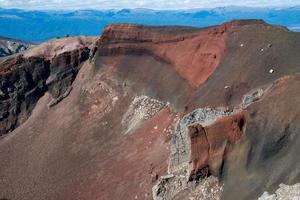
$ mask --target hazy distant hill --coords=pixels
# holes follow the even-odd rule
[[[99,11],[93,10],[71,11],[28,11],[13,9],[0,9],[0,34],[8,37],[17,38],[28,41],[41,42],[54,37],[63,36],[67,34],[74,35],[99,35],[106,24],[120,22],[145,24],[146,25],[176,25],[203,26],[208,26],[222,23],[229,20],[234,19],[252,18],[263,19],[267,22],[273,24],[278,24],[286,26],[295,31],[300,30],[300,7],[296,7],[280,9],[254,8],[226,7],[228,8],[218,8],[207,10],[201,10],[197,9],[193,10],[169,11],[158,11],[146,9],[137,9],[107,10]]]
[[[0,57],[8,56],[13,54],[18,53],[27,49],[34,45],[33,44],[26,42],[9,38],[3,37],[0,36]]]

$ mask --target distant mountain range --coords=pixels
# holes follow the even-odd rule
[[[146,9],[99,10],[62,11],[33,11],[13,9],[0,9],[0,35],[34,42],[41,42],[51,38],[60,37],[67,35],[98,35],[102,32],[105,25],[113,23],[133,23],[149,25],[174,25],[197,26],[199,27],[215,25],[234,19],[262,19],[269,23],[283,25],[294,31],[300,31],[300,7],[282,8],[256,8],[234,7],[224,7],[226,8],[183,10],[161,11]]]
[[[34,45],[28,42],[21,41],[19,40],[15,40],[10,38],[2,37],[0,35],[0,57],[8,56],[13,54],[21,52],[33,46],[35,46]]]

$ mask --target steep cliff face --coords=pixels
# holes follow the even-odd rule
[[[1,104],[0,111],[0,135],[4,134],[15,129],[18,126],[26,121],[35,105],[38,100],[48,91],[52,95],[53,101],[48,105],[50,106],[54,105],[70,92],[72,83],[77,75],[81,63],[85,61],[89,58],[89,50],[90,41],[86,40],[86,47],[79,47],[75,46],[62,52],[61,51],[57,52],[57,48],[49,48],[58,44],[62,45],[67,45],[67,41],[52,41],[53,44],[49,45],[45,50],[45,44],[26,52],[25,55],[21,54],[14,57],[10,57],[2,60],[0,64],[0,100]],[[38,54],[36,49],[47,51],[48,55],[44,52]],[[71,38],[72,41],[74,44],[75,38]],[[51,57],[48,54],[56,54]]]
[[[35,104],[38,100],[44,94],[47,89],[46,88],[45,79],[49,76],[50,72],[49,67],[50,63],[41,58],[37,57],[32,57],[28,59],[25,59],[21,56],[14,58],[10,58],[1,62],[1,68],[0,82],[1,88],[1,106],[0,113],[1,111],[0,133],[1,135],[13,130],[19,125],[26,120],[29,115],[29,112],[33,109]]]
[[[2,37],[0,37],[0,57],[2,57],[12,55],[18,53],[19,53],[28,49],[34,46],[34,45],[28,42],[25,42],[8,38]]]
[[[280,183],[294,184],[300,181],[298,152],[299,148],[299,87],[300,35],[289,31],[282,27],[272,26],[258,20],[239,20],[203,29],[187,27],[148,27],[137,25],[120,24],[108,26],[93,47],[91,38],[85,38],[55,41],[43,44],[21,55],[2,60],[0,65],[1,95],[1,117],[0,122],[3,133],[13,131],[0,139],[0,198],[17,199],[195,199],[256,199],[266,191],[273,193]]]

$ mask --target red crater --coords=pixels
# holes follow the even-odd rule
[[[158,55],[166,57],[174,65],[175,69],[183,78],[187,80],[192,87],[196,88],[206,81],[208,78],[214,71],[217,67],[224,54],[226,46],[226,26],[220,26],[218,27],[212,28],[201,31],[196,35],[192,37],[183,37],[182,41],[174,43],[164,43],[159,45],[155,45],[155,51]]]
[[[157,57],[161,58],[171,64],[180,76],[184,78],[193,88],[196,88],[206,81],[208,77],[212,74],[220,62],[225,53],[227,33],[226,29],[227,25],[220,26],[204,29],[186,27],[188,28],[172,27],[145,27],[136,25],[116,24],[107,27],[101,38],[98,42],[103,47],[110,49],[111,52],[123,51],[131,49],[135,49],[135,52],[139,50],[141,52],[150,52]]]

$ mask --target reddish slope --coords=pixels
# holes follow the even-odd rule
[[[47,104],[51,99],[48,94],[41,99],[35,109],[33,114],[27,122],[6,137],[1,140],[1,150],[0,157],[3,158],[0,165],[1,179],[1,185],[0,196],[10,199],[133,199],[137,194],[140,198],[146,194],[151,198],[151,188],[155,177],[166,173],[167,163],[169,153],[166,135],[162,130],[168,126],[172,119],[172,115],[166,108],[130,135],[124,135],[120,122],[123,114],[128,105],[129,97],[124,97],[115,90],[115,95],[119,95],[119,99],[113,107],[111,103],[111,99],[107,98],[107,91],[98,87],[90,94],[85,97],[81,87],[88,87],[92,84],[98,85],[100,80],[96,78],[85,84],[84,82],[90,78],[89,73],[92,69],[89,65],[85,65],[74,84],[71,94],[59,104],[49,110]],[[101,114],[105,109],[100,108],[91,114],[90,110],[103,101],[111,106],[112,110],[105,115]],[[157,129],[153,128],[158,125]]]
[[[113,25],[106,28],[101,38],[98,42],[103,48],[108,47],[110,51],[130,51],[130,49],[141,50],[146,51],[160,58],[173,65],[175,69],[192,87],[196,88],[205,81],[213,72],[223,57],[226,46],[226,31],[227,25],[224,25],[203,30],[194,28],[172,28],[146,27],[134,25]]]

